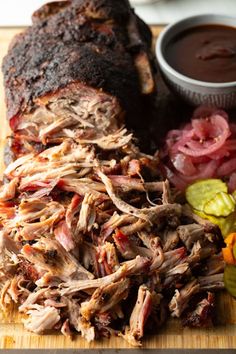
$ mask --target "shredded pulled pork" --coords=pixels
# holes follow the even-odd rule
[[[27,313],[29,316],[24,322],[25,328],[35,333],[40,334],[44,333],[46,330],[53,329],[56,324],[60,321],[60,317],[59,312],[55,307],[35,305],[33,309],[28,311]]]
[[[151,312],[152,308],[152,295],[150,291],[144,284],[139,287],[137,299],[130,318],[130,327],[126,327],[126,329],[124,337],[131,345],[135,346],[139,346],[142,344],[138,341],[142,338],[144,334],[144,326]]]
[[[0,191],[0,284],[1,290],[0,305],[7,312],[12,301],[17,304],[20,312],[29,316],[24,321],[26,329],[40,334],[56,328],[67,336],[72,336],[73,331],[77,331],[89,341],[101,336],[108,336],[112,333],[119,334],[132,345],[139,346],[144,335],[151,327],[157,329],[165,321],[168,306],[172,316],[183,317],[189,309],[192,297],[205,291],[213,291],[222,288],[222,266],[217,266],[216,260],[220,258],[218,238],[213,235],[218,231],[212,227],[210,238],[208,228],[176,202],[168,182],[159,178],[159,162],[156,158],[142,154],[132,142],[132,136],[124,129],[95,140],[78,140],[66,139],[57,145],[51,146],[40,152],[34,152],[19,158],[8,166],[5,172],[8,183],[2,185]],[[210,323],[207,312],[202,315],[203,308],[213,306],[212,297],[210,305],[204,299],[196,305],[196,321],[190,320],[184,323]],[[196,268],[204,269],[198,278],[192,278]]]

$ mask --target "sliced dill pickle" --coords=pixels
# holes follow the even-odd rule
[[[235,209],[235,200],[232,195],[229,194],[224,192],[218,192],[211,200],[207,201],[204,207],[203,211],[207,214],[213,215],[218,217],[221,216],[225,217],[231,214]]]
[[[232,195],[236,202],[236,189],[232,194]]]
[[[230,294],[235,297],[236,297],[236,266],[232,265],[226,265],[224,272],[224,281],[225,287]]]
[[[236,259],[236,242],[233,247],[233,254],[235,261]]]
[[[222,217],[217,217],[207,214],[202,211],[201,211],[194,209],[193,208],[193,212],[199,216],[204,219],[206,219],[213,223],[213,224],[218,225],[221,229],[221,226],[222,222],[226,219]]]
[[[187,187],[186,192],[186,198],[189,204],[195,209],[203,212],[205,204],[209,201],[214,198],[217,193],[223,192],[227,193],[227,186],[222,180],[218,179],[204,179],[206,180],[201,180],[194,183]]]
[[[193,212],[201,217],[201,218],[206,219],[213,223],[214,224],[219,226],[221,232],[223,237],[225,238],[226,237],[232,232],[236,232],[236,212],[231,213],[229,216],[225,217],[216,217],[212,215],[207,214],[201,211],[195,210],[193,210]]]
[[[224,238],[228,236],[230,233],[235,232],[236,232],[236,212],[234,212],[225,218],[221,217],[220,218],[220,225],[219,225],[222,235]]]

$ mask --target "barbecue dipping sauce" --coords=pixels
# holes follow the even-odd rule
[[[220,82],[229,82],[236,81],[236,28],[220,25],[201,25],[186,30],[177,35],[168,43],[164,54],[169,65],[182,74],[191,78],[202,81],[219,83]]]

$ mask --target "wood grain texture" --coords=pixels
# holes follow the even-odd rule
[[[164,328],[158,331],[156,335],[147,338],[143,343],[144,348],[157,349],[181,348],[185,349],[206,348],[217,349],[225,348],[229,349],[236,348],[236,301],[226,293],[223,293],[218,296],[217,303],[217,318],[218,326],[211,329],[194,329],[182,328],[178,320],[170,319]],[[91,349],[106,348],[132,348],[121,338],[116,337],[109,339],[105,339],[88,344],[85,340],[78,335],[73,341],[59,334],[53,333],[43,336],[35,335],[24,330],[22,323],[22,318],[13,309],[11,313],[6,316],[0,312],[0,349],[48,348],[52,349],[61,348],[87,348]],[[3,150],[7,134],[9,134],[8,125],[5,118],[5,112],[4,97],[2,79],[2,75],[0,72],[0,171],[3,172],[4,165],[3,162]],[[0,63],[7,50],[8,46],[13,36],[21,30],[10,28],[6,29],[2,28],[0,31]],[[159,26],[152,27],[155,38],[161,30]]]

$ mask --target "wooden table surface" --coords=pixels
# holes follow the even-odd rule
[[[148,337],[143,343],[144,347],[152,349],[157,348],[161,349],[178,348],[188,349],[203,348],[216,348],[220,349],[225,348],[236,348],[236,301],[226,293],[223,293],[218,296],[217,313],[218,324],[215,328],[207,329],[196,329],[182,328],[178,320],[170,319],[166,325],[158,331],[157,335]],[[4,349],[43,348],[48,348],[52,349],[59,348],[88,348],[92,349],[99,348],[110,348],[121,349],[130,347],[125,341],[120,338],[116,337],[93,342],[89,344],[82,338],[79,335],[72,341],[62,335],[53,333],[49,335],[41,336],[33,334],[24,330],[20,316],[13,311],[6,318],[0,311],[0,348]],[[6,137],[9,132],[7,122],[5,118],[5,109],[2,79],[2,75],[0,72],[0,171],[2,172],[4,167],[3,160],[3,149]],[[23,29],[18,28],[0,28],[0,63],[7,50],[9,43],[14,35]],[[154,26],[151,28],[156,38],[162,27]]]

